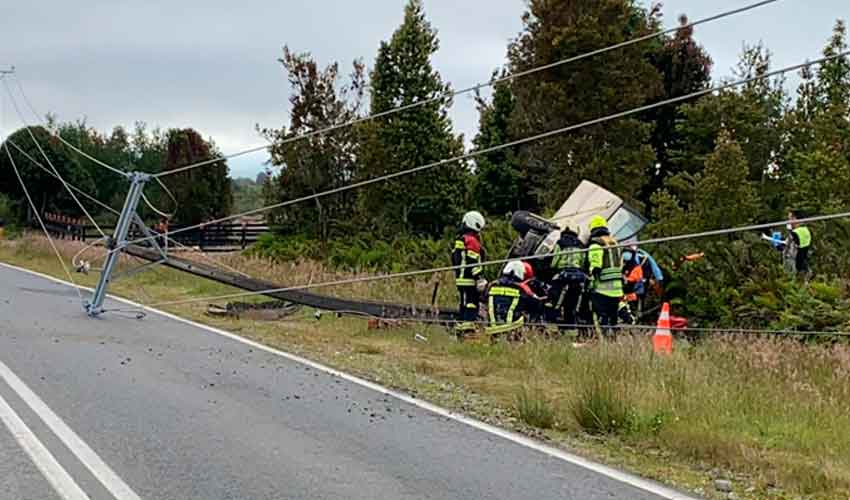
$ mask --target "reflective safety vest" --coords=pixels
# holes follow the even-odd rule
[[[803,226],[793,230],[794,234],[796,234],[799,240],[799,248],[802,249],[809,248],[807,247],[811,246],[812,238],[811,232],[807,227]]]
[[[489,335],[495,335],[510,332],[521,328],[524,324],[524,318],[519,310],[518,310],[522,293],[518,285],[514,283],[509,283],[503,280],[499,280],[489,291],[488,307],[489,321],[489,325],[484,331]]]
[[[553,269],[560,272],[569,269],[583,269],[586,255],[579,247],[568,247],[570,248],[558,249],[557,253],[553,259],[551,265]]]
[[[478,236],[472,233],[466,233],[461,235],[455,240],[452,255],[452,262],[453,266],[471,266],[455,270],[455,278],[456,286],[461,287],[474,287],[483,270],[481,266],[483,250]]]
[[[611,297],[623,297],[622,259],[622,252],[620,248],[614,248],[618,242],[610,236],[603,236],[592,239],[588,256],[590,273],[593,278],[591,289],[600,294]],[[594,271],[599,268],[600,272],[597,277]]]

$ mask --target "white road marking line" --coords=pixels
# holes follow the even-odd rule
[[[0,376],[9,386],[39,417],[117,500],[141,500],[141,498],[59,417],[0,360]]]
[[[152,312],[163,317],[199,328],[315,369],[394,398],[436,414],[510,441],[514,443],[588,470],[668,500],[699,500],[698,498],[665,486],[659,483],[639,477],[544,444],[520,434],[491,425],[407,395],[287,352],[272,348],[229,332],[185,319],[167,312],[150,308],[127,299],[110,295],[109,299]],[[42,278],[60,284],[73,287],[73,284],[51,276],[16,266],[0,262],[0,266]],[[90,292],[91,288],[79,287]]]
[[[59,496],[64,500],[90,500],[89,496],[84,492],[74,480],[5,400],[0,395],[0,419],[7,427],[15,439]]]

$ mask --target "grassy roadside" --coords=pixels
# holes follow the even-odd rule
[[[320,361],[481,419],[535,436],[587,456],[714,499],[726,497],[715,490],[714,479],[731,479],[738,498],[850,498],[850,346],[806,346],[794,341],[721,339],[678,350],[670,359],[654,358],[645,339],[626,339],[617,343],[576,348],[567,343],[536,340],[517,346],[454,343],[440,328],[407,325],[385,330],[369,330],[364,320],[325,316],[317,322],[308,311],[290,320],[272,323],[207,317],[203,304],[168,308],[170,312]],[[166,269],[157,269],[114,284],[113,293],[146,303],[230,293],[235,290]],[[63,278],[64,274],[43,239],[26,239],[0,243],[0,260]],[[295,275],[289,270],[265,269],[264,275]],[[78,246],[63,242],[61,251],[70,257]],[[83,284],[92,285],[97,276],[74,275]],[[427,342],[415,341],[415,334],[427,338]],[[243,264],[259,270],[257,262]]]

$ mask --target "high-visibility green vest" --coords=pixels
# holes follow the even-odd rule
[[[803,249],[807,248],[811,246],[812,238],[811,232],[805,225],[793,230],[794,234],[796,234],[799,240],[799,248]]]
[[[613,248],[618,244],[612,237],[593,238],[588,254],[589,268],[592,276],[595,269],[601,269],[599,276],[594,278],[592,284],[592,290],[603,295],[611,297],[623,297],[622,252],[620,248]]]
[[[562,249],[559,248],[555,250],[556,254],[554,257],[551,265],[554,270],[561,271],[568,269],[582,269],[584,265],[585,255],[581,248],[575,247]]]

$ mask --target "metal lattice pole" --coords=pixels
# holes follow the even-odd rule
[[[134,172],[129,175],[131,185],[123,208],[121,212],[113,235],[108,241],[107,247],[110,251],[108,255],[97,286],[90,302],[86,304],[86,312],[94,318],[103,312],[103,303],[114,271],[123,248],[127,246],[129,230],[137,217],[136,213],[145,183],[152,178],[149,174]]]

